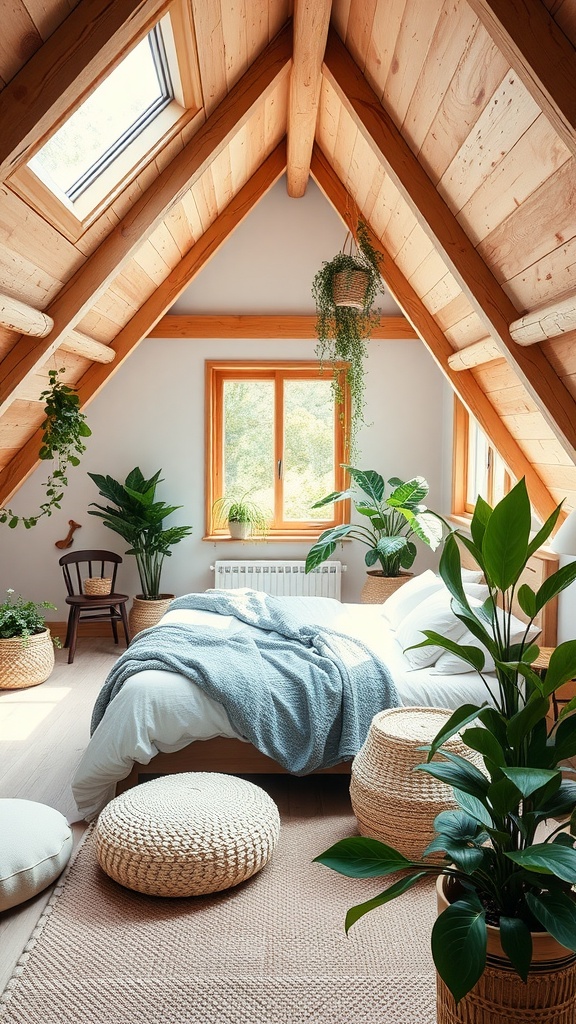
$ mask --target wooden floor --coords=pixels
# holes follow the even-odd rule
[[[79,818],[70,787],[70,781],[88,741],[90,717],[95,699],[110,669],[123,648],[104,638],[79,639],[74,664],[67,665],[67,651],[56,651],[56,667],[49,680],[37,687],[16,691],[0,691],[0,798],[24,798],[47,804],[59,810],[72,823],[76,842],[81,838],[86,825]],[[303,778],[284,776],[257,776],[252,779],[265,788],[277,802],[283,814],[300,817],[343,813],[350,807],[348,793],[349,777],[340,775],[318,776]],[[50,888],[35,899],[0,915],[0,993],[4,989],[16,963],[50,895]]]

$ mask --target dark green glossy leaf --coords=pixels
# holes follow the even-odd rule
[[[487,798],[491,805],[497,818],[502,819],[512,812],[516,811],[519,805],[521,797],[517,788],[508,778],[503,778],[490,785],[487,794]]]
[[[548,669],[546,671],[543,686],[543,691],[544,695],[549,695],[566,682],[576,677],[576,640],[569,640],[556,647],[551,656]]]
[[[524,850],[506,853],[507,857],[515,863],[531,871],[553,875],[572,884],[576,884],[576,850],[548,843],[538,843],[530,846]]]
[[[433,762],[423,765],[418,765],[419,769],[425,771],[433,777],[459,790],[481,799],[486,796],[488,790],[489,782],[484,776],[470,765],[466,768],[450,763]]]
[[[524,798],[527,798],[548,783],[555,779],[559,778],[559,772],[554,770],[530,768],[511,768],[503,768],[503,773],[516,787]]]
[[[576,755],[576,716],[571,715],[562,719],[558,725],[554,735],[554,749],[556,761],[561,762],[570,758]]]
[[[382,906],[394,899],[403,894],[411,888],[422,878],[426,876],[427,872],[421,870],[421,872],[401,878],[386,889],[383,893],[359,905],[354,906],[347,911],[345,922],[345,929],[347,933],[351,926],[367,913],[374,909]]]
[[[305,572],[307,573],[318,567],[321,564],[334,552],[337,542],[350,533],[354,528],[352,524],[345,524],[340,526],[324,531],[308,553],[305,564]]]
[[[314,860],[340,873],[351,877],[362,878],[384,876],[415,865],[397,851],[375,839],[367,837],[351,837],[339,841]]]
[[[528,549],[528,557],[530,557],[544,544],[552,532],[562,508],[562,501],[556,508],[546,521],[530,543]]]
[[[485,529],[482,545],[482,554],[487,576],[499,590],[506,591],[516,582],[526,563],[531,523],[531,510],[525,482],[522,478],[503,499],[494,508]]]
[[[507,732],[508,740],[511,746],[518,748],[523,741],[533,729],[538,721],[545,719],[549,708],[549,701],[545,698],[534,694],[525,706],[521,710],[511,717],[508,723]]]
[[[383,497],[385,485],[382,476],[375,471],[371,470],[363,471],[348,465],[343,467],[349,472],[350,476],[356,485],[375,502],[380,502]]]
[[[568,894],[544,891],[536,895],[530,892],[526,893],[526,901],[532,913],[548,932],[562,945],[576,952],[576,905],[573,899]]]
[[[458,1003],[474,986],[483,972],[485,968],[487,936],[484,910],[479,900],[473,893],[468,896],[449,905],[445,911],[437,918],[432,930],[431,944],[434,962],[438,972]]]
[[[565,566],[559,569],[546,580],[539,589],[536,594],[536,606],[538,611],[541,609],[573,582],[576,580],[576,561],[572,561]]]
[[[502,915],[499,920],[500,940],[504,951],[510,960],[512,965],[523,981],[526,981],[532,958],[532,941],[530,932],[524,921],[517,917],[509,917]]]
[[[532,588],[526,584],[522,584],[518,590],[517,595],[518,602],[521,608],[527,616],[532,619],[537,614],[536,601],[536,595]]]
[[[472,539],[479,556],[481,558],[483,540],[486,527],[492,513],[492,507],[478,494],[470,526]],[[475,556],[479,566],[481,563],[479,557]]]
[[[428,760],[431,760],[434,755],[446,740],[460,731],[461,728],[475,720],[478,716],[483,706],[471,704],[464,704],[454,711],[446,723],[435,736],[430,746],[430,750]]]
[[[477,751],[494,763],[493,764],[501,767],[506,764],[506,760],[504,752],[498,740],[485,728],[480,728],[476,727],[465,730],[462,734],[462,739],[468,746]]]

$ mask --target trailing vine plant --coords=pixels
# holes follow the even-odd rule
[[[79,398],[74,389],[60,380],[58,376],[64,372],[64,368],[57,370],[49,370],[49,386],[40,394],[40,399],[45,401],[45,411],[46,417],[42,425],[43,434],[38,458],[43,461],[54,459],[56,464],[45,483],[46,501],[41,504],[38,512],[30,516],[17,515],[12,509],[4,506],[0,507],[0,523],[7,523],[10,528],[15,528],[21,521],[26,529],[33,527],[43,516],[50,516],[55,509],[60,509],[64,491],[68,484],[67,472],[69,465],[73,467],[79,465],[81,455],[86,447],[82,440],[91,435],[91,431],[85,421],[86,417],[80,410]]]
[[[349,388],[351,401],[351,420],[348,444],[350,453],[354,452],[357,430],[364,421],[365,390],[364,361],[367,354],[366,342],[380,320],[380,313],[374,307],[378,294],[384,292],[380,269],[382,255],[372,245],[366,224],[360,219],[357,225],[355,241],[355,252],[346,252],[347,238],[341,251],[331,260],[324,263],[313,279],[312,291],[317,313],[316,328],[318,343],[315,351],[321,363],[330,362],[333,368],[332,386],[336,402],[342,409],[344,401],[341,363],[347,364],[344,379]],[[339,291],[343,285],[349,287],[360,283],[364,286],[351,298],[355,305],[343,304]],[[363,275],[363,279],[354,276],[359,273]]]

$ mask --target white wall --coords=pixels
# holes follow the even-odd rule
[[[60,607],[47,618],[65,618],[64,589],[55,541],[67,535],[69,518],[83,524],[75,535],[74,548],[106,547],[124,553],[124,543],[87,512],[89,503],[99,498],[87,472],[108,473],[121,480],[137,464],[147,476],[162,468],[164,481],[157,494],[166,501],[184,506],[169,522],[193,525],[193,535],[177,545],[165,563],[161,589],[178,594],[213,586],[214,578],[209,568],[217,557],[304,557],[310,544],[288,542],[204,543],[204,363],[206,359],[314,358],[314,341],[203,341],[146,339],[87,409],[88,422],[93,432],[79,468],[71,470],[62,509],[30,531],[0,527],[0,594],[9,586],[32,600],[49,600]],[[176,312],[314,312],[309,287],[315,271],[341,247],[346,232],[329,205],[312,183],[303,200],[289,200],[283,180],[277,184],[175,305]],[[378,469],[385,477],[424,474],[430,483],[430,508],[447,508],[445,385],[441,373],[419,341],[372,341],[367,362],[366,419],[370,424],[359,435],[362,468]],[[339,554],[348,567],[343,586],[343,599],[358,601],[364,577],[363,549],[351,542]],[[12,500],[13,509],[30,515],[42,500],[46,468],[41,466]],[[133,557],[126,556],[118,577],[119,588],[133,595],[140,590]],[[421,570],[438,561],[426,548],[420,551],[415,568]],[[388,295],[382,305],[389,313],[398,311]]]

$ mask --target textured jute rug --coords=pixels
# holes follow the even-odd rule
[[[214,896],[183,899],[152,898],[128,891],[106,877],[96,862],[92,837],[88,836],[35,932],[0,1003],[0,1024],[200,1024],[434,1024],[435,984],[430,949],[430,932],[435,915],[433,890],[429,884],[368,915],[345,936],[344,917],[348,907],[374,895],[384,887],[379,880],[351,881],[311,860],[339,838],[356,833],[354,817],[340,816],[283,821],[279,845],[265,869],[244,884]]]

